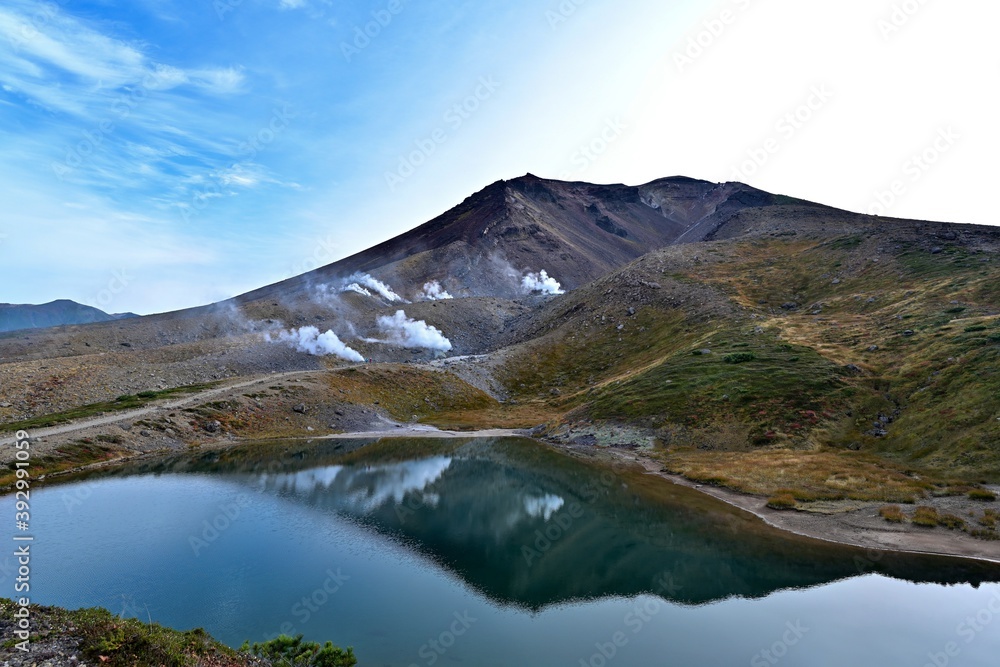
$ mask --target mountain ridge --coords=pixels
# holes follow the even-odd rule
[[[434,279],[463,296],[517,296],[520,274],[544,269],[571,290],[654,249],[682,241],[695,242],[747,207],[795,205],[820,208],[819,204],[773,195],[739,183],[718,184],[682,176],[658,179],[639,186],[594,184],[543,179],[529,174],[512,180],[500,180],[490,184],[434,219],[381,243],[313,271],[234,297],[235,303],[247,303],[282,292],[302,293],[315,285],[337,280],[362,271],[383,279],[396,275],[408,285]],[[502,294],[496,292],[498,284],[508,287]]]
[[[109,314],[97,308],[66,299],[57,299],[44,304],[16,304],[0,303],[0,332],[7,332],[67,325],[73,325],[121,320],[138,316],[133,313]]]

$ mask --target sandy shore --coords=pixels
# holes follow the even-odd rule
[[[621,460],[634,462],[645,468],[648,473],[670,482],[700,491],[728,504],[753,514],[773,527],[799,535],[825,541],[875,550],[951,556],[983,560],[1000,564],[1000,542],[977,539],[961,531],[948,530],[942,527],[927,529],[907,523],[895,524],[885,521],[879,514],[879,509],[886,503],[856,502],[816,503],[811,511],[774,510],[768,507],[766,498],[741,493],[723,488],[699,484],[673,474],[662,472],[662,462],[630,452],[610,450],[610,454]],[[969,508],[988,509],[995,504],[977,503],[964,498],[939,498],[925,503],[959,515]]]
[[[457,431],[441,430],[431,426],[408,424],[400,424],[393,428],[382,430],[327,435],[309,439],[331,440],[342,439],[358,439],[425,438],[444,439],[455,438],[490,438],[513,437],[526,437],[525,431],[505,429],[493,429],[473,431]]]

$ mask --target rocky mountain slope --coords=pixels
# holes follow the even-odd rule
[[[711,233],[737,213],[748,208],[775,207],[812,211],[824,208],[799,200],[772,195],[738,183],[717,184],[681,177],[661,179],[642,186],[600,185],[543,180],[530,174],[514,180],[496,182],[435,219],[393,239],[318,270],[243,295],[236,301],[246,303],[278,296],[285,298],[358,272],[366,272],[397,286],[402,296],[413,299],[423,283],[435,279],[454,296],[521,296],[521,278],[525,272],[545,270],[567,289],[575,289],[654,249],[680,242],[696,242]]]

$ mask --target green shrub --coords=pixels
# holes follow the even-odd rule
[[[740,352],[736,353],[731,353],[724,356],[724,362],[732,364],[739,364],[753,361],[756,359],[756,355],[751,352]]]
[[[886,521],[894,523],[904,523],[905,517],[901,508],[897,505],[891,505],[880,508],[880,514]]]
[[[796,500],[791,494],[782,494],[771,497],[767,502],[767,507],[778,510],[785,510],[794,509],[796,506]]]
[[[954,530],[964,530],[966,526],[966,522],[961,518],[952,514],[942,514],[938,520],[939,524],[947,528]]]
[[[968,497],[973,500],[985,502],[993,502],[997,500],[996,494],[986,489],[974,489],[968,492]]]
[[[963,330],[967,333],[986,331],[988,327],[981,325],[973,325],[968,327]]]
[[[1000,535],[996,531],[985,529],[975,529],[970,531],[969,530],[969,534],[977,538],[987,540],[1000,540]]]
[[[240,651],[249,653],[255,657],[267,659],[283,667],[352,667],[358,663],[351,648],[344,650],[328,642],[323,646],[314,642],[305,642],[301,634],[294,638],[284,635],[264,643],[244,644]]]
[[[686,477],[692,481],[706,485],[717,486],[726,486],[731,482],[728,478],[712,474],[692,472],[685,475]]]
[[[937,510],[931,507],[924,506],[917,507],[911,520],[913,524],[924,527],[933,528],[937,526],[939,522],[939,516]]]

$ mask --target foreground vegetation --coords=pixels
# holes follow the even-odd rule
[[[55,607],[31,606],[33,632],[30,639],[32,659],[48,652],[53,658],[62,655],[67,659],[74,654],[81,663],[107,665],[111,667],[353,667],[357,662],[352,649],[342,650],[328,642],[324,645],[283,636],[271,641],[252,645],[246,644],[238,651],[219,643],[201,629],[182,632],[166,628],[156,623],[144,623],[136,619],[118,617],[105,609],[95,608],[71,611]],[[0,597],[0,626],[5,637],[10,637],[14,622],[15,602]],[[19,653],[13,648],[17,640],[10,639],[0,646],[0,656],[15,657]]]
[[[295,637],[282,636],[264,643],[244,644],[241,651],[262,659],[277,667],[352,667],[357,664],[352,648],[343,650],[329,642],[322,646],[317,643],[304,641],[302,634]]]

